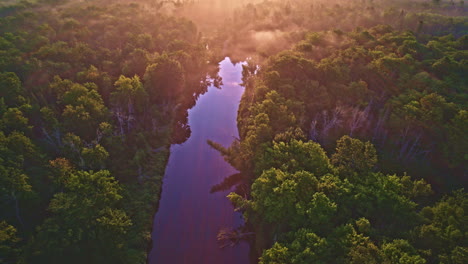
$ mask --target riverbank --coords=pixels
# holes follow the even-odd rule
[[[170,155],[169,146],[165,146],[151,156],[154,163],[153,169],[148,177],[147,177],[140,183],[132,185],[126,187],[125,197],[124,199],[129,202],[124,207],[131,208],[141,208],[141,206],[146,205],[146,208],[140,212],[136,212],[134,220],[142,224],[135,225],[130,229],[128,237],[132,237],[136,238],[131,243],[136,246],[133,248],[140,248],[139,252],[135,252],[135,255],[139,255],[135,260],[139,261],[134,263],[146,263],[148,254],[152,246],[151,234],[155,212],[157,212],[161,195],[163,178],[167,163]]]

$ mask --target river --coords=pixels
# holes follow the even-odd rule
[[[152,238],[153,242],[153,247],[149,255],[148,264],[249,264],[249,245],[244,242],[232,247],[221,248],[217,240],[218,231],[223,228],[235,228],[241,226],[243,222],[241,214],[233,211],[233,206],[226,197],[230,190],[210,193],[212,187],[237,171],[227,163],[219,153],[207,144],[207,140],[211,140],[221,144],[227,148],[238,134],[236,118],[239,105],[244,89],[241,85],[242,67],[240,63],[233,65],[229,58],[225,58],[220,64],[219,74],[222,79],[223,84],[220,89],[210,85],[207,92],[199,97],[195,106],[188,112],[188,121],[192,132],[190,138],[182,144],[171,145],[171,152],[164,178],[159,208],[154,218]]]

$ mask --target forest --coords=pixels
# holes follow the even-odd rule
[[[210,57],[194,24],[186,19],[162,14],[134,3],[110,4],[104,0],[91,3],[72,3],[73,1],[24,1],[1,6],[0,13],[0,197],[0,263],[145,263],[153,215],[156,208],[170,143],[183,141],[189,131],[185,128],[184,113],[207,87],[206,74],[216,68],[206,64]]]
[[[189,138],[188,112],[209,87],[221,85],[218,62],[228,55],[234,63],[243,61],[242,84],[245,88],[237,115],[238,137],[230,147],[209,141],[239,173],[225,180],[235,185],[228,198],[247,222],[239,233],[254,233],[246,239],[250,246],[251,263],[272,264],[345,263],[426,263],[463,264],[468,262],[468,197],[466,193],[468,154],[468,8],[463,0],[339,0],[255,1],[63,0],[9,0],[0,2],[0,263],[147,263],[154,214],[157,210],[165,168],[169,157],[171,144],[181,144]]]

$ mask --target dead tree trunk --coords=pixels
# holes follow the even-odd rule
[[[20,213],[19,201],[14,191],[13,193],[12,191],[11,195],[14,201],[15,205],[15,214],[18,221],[23,229],[24,229],[24,223]]]

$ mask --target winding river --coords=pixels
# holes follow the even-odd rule
[[[192,133],[189,139],[183,144],[171,146],[171,153],[165,174],[159,208],[154,218],[152,238],[153,242],[153,247],[149,255],[148,264],[249,264],[249,247],[247,243],[241,243],[235,246],[221,249],[217,239],[218,231],[223,228],[235,228],[242,225],[243,221],[240,213],[234,212],[233,207],[226,197],[230,190],[210,193],[212,187],[237,171],[228,164],[219,153],[207,144],[208,139],[221,144],[227,148],[238,134],[236,120],[239,103],[245,88],[239,85],[242,75],[242,67],[240,63],[234,65],[229,58],[225,58],[220,64],[219,74],[223,80],[223,84],[220,89],[213,86],[209,87],[207,92],[199,97],[194,107],[189,110],[188,118]]]

